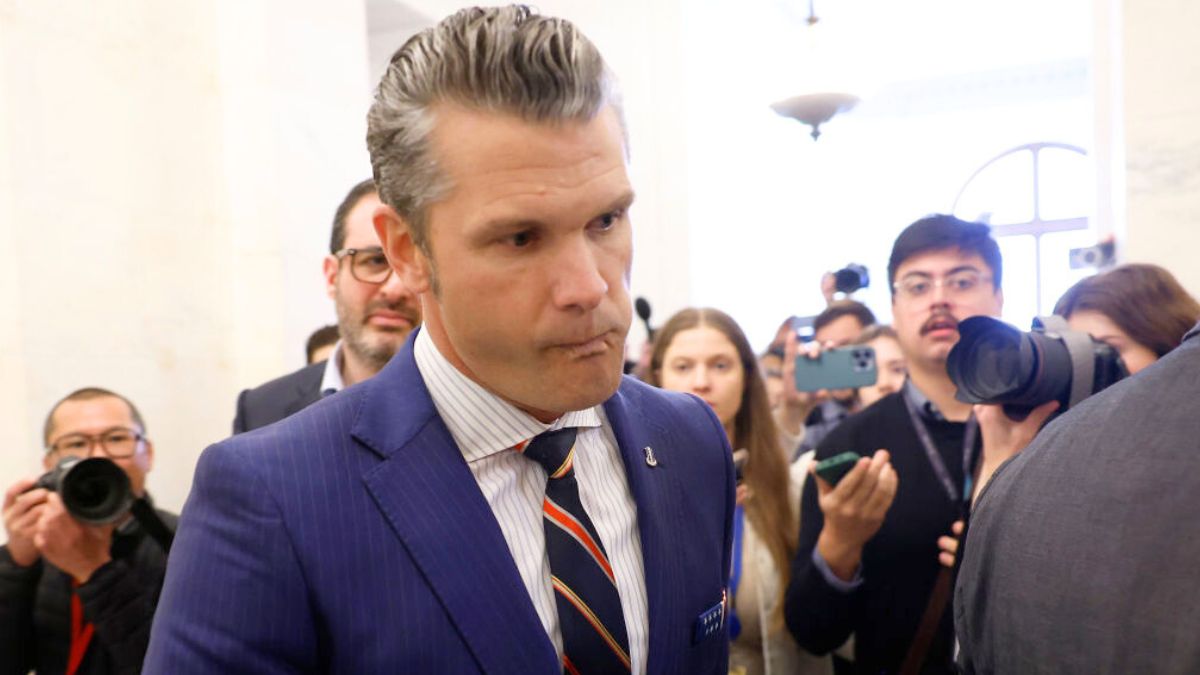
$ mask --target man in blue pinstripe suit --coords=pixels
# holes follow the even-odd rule
[[[425,324],[378,376],[323,400],[287,420],[210,447],[202,456],[174,545],[145,668],[148,673],[271,672],[412,673],[725,673],[728,662],[723,593],[729,562],[734,480],[726,435],[710,409],[696,398],[666,393],[622,377],[623,345],[631,317],[628,283],[632,252],[625,137],[615,85],[598,51],[574,26],[518,7],[464,10],[408,41],[394,56],[369,115],[368,143],[382,203],[373,216],[376,230],[394,270],[420,298]],[[541,438],[573,438],[565,462],[546,463]]]

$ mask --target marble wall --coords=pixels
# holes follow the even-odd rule
[[[1124,5],[1124,112],[1128,255],[1131,260],[1144,260],[1159,263],[1173,271],[1193,294],[1200,298],[1200,216],[1200,53],[1195,46],[1195,28],[1200,25],[1200,4],[1183,0],[1152,0]]]
[[[81,385],[114,388],[140,405],[159,453],[149,486],[167,508],[180,509],[202,447],[229,434],[237,392],[302,365],[304,339],[314,327],[334,320],[320,271],[333,209],[351,184],[370,174],[363,141],[367,98],[365,13],[361,0],[255,0],[96,3],[82,0],[47,3],[0,0],[0,316],[0,484],[39,469],[42,418],[55,400]]]

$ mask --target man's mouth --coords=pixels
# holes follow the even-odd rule
[[[931,334],[938,335],[945,335],[950,333],[957,332],[957,322],[953,317],[943,316],[932,318],[923,325],[921,332],[922,336]]]
[[[580,359],[607,353],[613,346],[610,342],[612,331],[606,331],[581,341],[563,342],[555,346],[564,351],[569,358]]]
[[[411,329],[416,326],[417,321],[416,317],[411,313],[401,311],[381,309],[370,312],[367,317],[367,323],[377,326],[387,328],[398,328]]]

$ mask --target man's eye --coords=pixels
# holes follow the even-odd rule
[[[909,292],[914,295],[922,295],[928,292],[931,285],[929,282],[923,281],[915,281],[909,283],[908,286]]]
[[[69,451],[75,451],[83,449],[87,446],[87,442],[82,439],[74,439],[59,443],[61,449]]]
[[[522,231],[511,235],[507,238],[509,243],[518,248],[523,248],[528,246],[533,242],[534,238],[533,233],[529,231]]]
[[[975,285],[975,279],[964,277],[962,278],[954,278],[949,281],[949,283],[955,290],[971,290]]]
[[[594,221],[598,229],[605,230],[611,229],[620,219],[624,215],[625,211],[624,209],[619,209],[601,216]]]
[[[385,255],[380,253],[365,257],[364,262],[367,266],[379,268],[389,264]]]
[[[130,441],[132,437],[128,432],[116,432],[106,435],[104,439],[106,443],[122,443]]]

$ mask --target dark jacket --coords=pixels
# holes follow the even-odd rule
[[[245,432],[277,422],[303,409],[321,398],[320,387],[327,361],[321,361],[251,389],[242,391],[238,397],[233,430],[234,434]]]
[[[1200,437],[1200,324],[1179,347],[1148,368],[1081,403],[1047,426],[1024,451],[999,468],[978,498],[965,545],[954,608],[966,674],[1106,673],[1200,673],[1200,615],[1195,598],[1200,582]]]
[[[165,573],[166,553],[133,520],[114,534],[111,552],[113,560],[96,571],[90,579],[78,589],[85,619],[95,625],[95,631],[78,672],[82,675],[140,673],[148,643],[153,616]],[[29,567],[17,567],[9,554],[7,546],[0,548],[0,675],[24,675],[32,669],[41,674],[62,673],[66,671],[71,639],[71,579],[66,573],[41,560]],[[160,517],[172,532],[178,519],[174,514],[157,510]]]

